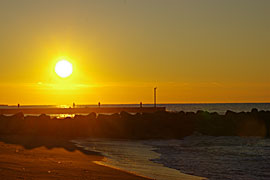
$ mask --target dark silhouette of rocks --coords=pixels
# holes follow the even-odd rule
[[[61,119],[53,118],[44,114],[37,116],[25,116],[21,113],[9,116],[0,115],[0,135],[18,135],[59,137],[64,138],[90,137],[99,138],[124,138],[137,139],[160,138],[180,138],[194,134],[196,132],[204,135],[219,136],[251,136],[270,137],[270,111],[259,111],[253,108],[251,112],[244,112],[236,113],[228,110],[225,115],[220,115],[217,113],[210,113],[205,111],[189,112],[172,112],[160,111],[153,113],[144,113],[130,114],[126,112],[116,113],[111,115],[90,113],[89,115],[77,115],[73,118],[70,117]]]

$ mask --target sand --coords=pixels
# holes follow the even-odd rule
[[[36,179],[42,180],[53,179],[77,180],[81,179],[100,180],[147,180],[147,178],[140,177],[126,172],[95,164],[93,161],[101,161],[104,157],[98,154],[87,152],[77,148],[67,140],[44,137],[40,138],[41,137],[0,136],[0,179],[6,180],[23,179],[31,180]]]

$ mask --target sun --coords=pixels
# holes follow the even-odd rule
[[[73,71],[73,67],[71,63],[69,61],[65,60],[62,60],[58,62],[57,63],[55,67],[55,71],[57,75],[63,78],[69,77],[72,73]]]

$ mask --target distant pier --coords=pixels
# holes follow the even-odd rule
[[[158,111],[166,111],[166,107],[97,107],[77,108],[25,108],[21,107],[23,108],[5,109],[0,109],[0,114],[13,114],[20,113],[20,112],[24,114],[86,114],[94,112],[95,113],[119,113],[123,111],[130,113],[152,113]]]

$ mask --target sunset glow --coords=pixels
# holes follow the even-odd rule
[[[228,179],[240,180],[244,179],[261,180],[270,179],[270,51],[270,0],[119,0],[0,0],[0,157],[0,179],[41,179],[45,180],[60,179],[72,180],[83,179],[116,180],[198,180],[209,179],[213,180]]]
[[[0,19],[2,23],[0,31],[1,46],[0,51],[1,57],[0,68],[1,72],[0,81],[0,103],[5,104],[69,104],[74,101],[79,104],[95,104],[99,102],[112,104],[141,103],[153,103],[153,88],[158,86],[158,103],[215,103],[270,102],[270,85],[269,70],[270,62],[269,43],[270,1],[254,1],[250,0],[230,1],[198,1],[194,2],[189,0],[177,1],[142,1],[130,0],[126,3],[122,1],[76,1],[69,0],[49,1],[26,1],[13,0],[20,5],[14,5],[12,1],[4,0],[0,5]]]

